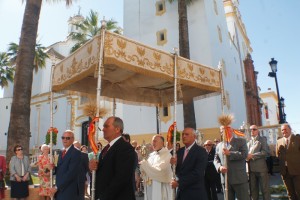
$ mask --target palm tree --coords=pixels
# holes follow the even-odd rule
[[[13,68],[10,66],[11,64],[9,60],[10,60],[8,54],[4,52],[0,52],[0,87],[2,88],[6,86],[8,86],[8,81],[13,81],[14,68]]]
[[[74,24],[78,29],[80,31],[70,33],[70,37],[77,42],[71,49],[71,53],[78,49],[88,41],[98,34],[100,33],[101,27],[101,26],[99,18],[98,13],[92,10],[91,9],[89,16],[87,16],[85,20],[81,22]],[[112,19],[111,19],[107,22],[106,29],[114,32],[120,34],[122,33],[122,29],[118,26],[117,27],[117,22]]]
[[[39,67],[40,68],[44,68],[46,65],[46,58],[50,58],[49,57],[46,52],[46,47],[43,47],[41,44],[37,43],[35,47],[35,54],[34,61],[33,65],[35,72],[38,72]],[[10,57],[11,64],[14,65],[16,64],[17,55],[18,53],[19,45],[15,43],[10,43],[9,46],[7,55]]]
[[[189,5],[195,1],[196,0],[177,0],[178,2],[178,15],[179,21],[178,19],[179,25],[178,27],[179,31],[179,55],[185,58],[190,59],[189,37],[188,28],[187,7],[187,5]],[[184,127],[190,127],[196,129],[196,122],[195,117],[194,104],[193,100],[189,100],[189,101],[184,100],[183,102],[184,122]],[[176,0],[169,0],[170,4]],[[184,96],[184,92],[183,90],[183,94]]]
[[[14,152],[13,151],[14,145],[19,144],[23,146],[25,155],[29,153],[30,127],[30,106],[32,87],[35,53],[35,49],[37,36],[38,24],[41,10],[42,0],[26,0],[26,4],[24,13],[20,39],[18,52],[17,54],[15,71],[14,84],[13,96],[11,110],[10,119],[8,131],[7,148],[7,161],[9,161]],[[73,0],[65,0],[67,5],[71,4]]]

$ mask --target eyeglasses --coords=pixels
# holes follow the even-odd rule
[[[206,144],[203,146],[212,146],[212,144]]]
[[[251,131],[255,131],[259,129],[252,128],[254,129],[250,129]]]
[[[64,140],[64,139],[69,140],[74,137],[66,137],[62,136],[61,139]]]
[[[22,151],[24,149],[20,148],[18,149],[15,150],[17,151]]]

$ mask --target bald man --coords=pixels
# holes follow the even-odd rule
[[[271,198],[269,190],[269,181],[268,170],[266,162],[266,157],[268,153],[268,146],[266,138],[259,135],[259,131],[257,126],[255,125],[251,125],[250,128],[251,134],[251,138],[247,144],[249,152],[246,160],[248,161],[248,170],[250,178],[250,188],[252,199],[253,200],[258,200],[259,198],[259,189],[261,190],[263,198],[263,200],[270,200]]]
[[[170,183],[172,180],[172,171],[170,162],[171,155],[168,149],[164,147],[164,140],[163,136],[159,135],[155,135],[152,139],[152,144],[154,152],[150,154],[148,159],[140,162],[140,167],[143,178],[145,182],[145,196],[144,200],[156,200],[160,199],[163,200],[167,200],[171,199],[172,189]]]
[[[207,154],[204,148],[197,145],[196,142],[196,131],[192,128],[185,128],[182,133],[182,141],[185,146],[179,149],[177,154],[177,158],[171,158],[171,164],[176,164],[176,175],[178,179],[171,182],[172,187],[177,189],[176,200],[207,200],[206,190],[205,185],[204,177],[207,164]]]
[[[300,156],[300,137],[296,136],[291,132],[292,130],[290,125],[286,123],[281,125],[281,130],[283,138],[277,140],[276,149],[276,155],[279,159],[279,163],[281,176],[284,183],[286,187],[289,199],[294,200],[300,200],[300,164],[299,160]]]

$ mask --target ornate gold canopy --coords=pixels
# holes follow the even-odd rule
[[[104,54],[100,57],[101,35],[94,38],[68,57],[63,60],[54,67],[52,77],[52,91],[67,90],[96,95],[97,87],[97,72],[99,68],[99,60],[103,57],[103,65],[100,65],[101,75],[101,96],[126,100],[127,101],[141,102],[159,104],[161,103],[166,104],[174,101],[174,64],[175,55],[156,49],[150,47],[116,34],[106,31],[104,41]],[[178,100],[182,100],[182,98],[191,99],[194,97],[221,92],[220,79],[220,75],[218,70],[205,66],[177,56],[177,74],[180,92],[183,95],[178,95]]]

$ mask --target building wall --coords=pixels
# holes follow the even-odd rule
[[[5,151],[7,144],[7,139],[9,120],[10,112],[11,108],[12,98],[3,98],[1,99],[0,100],[0,109],[1,113],[0,128],[0,154],[3,154],[4,150]]]
[[[240,61],[245,53],[239,53],[238,49],[229,36],[228,24],[225,13],[223,1],[219,0],[214,1],[208,0],[196,1],[188,8],[189,35],[190,43],[190,51],[191,59],[202,64],[217,68],[220,60],[224,68],[223,74],[225,91],[227,98],[227,103],[224,109],[226,113],[233,113],[236,119],[233,126],[239,127],[243,121],[247,121],[245,101],[245,95],[243,83],[243,67]],[[165,11],[161,14],[157,14],[156,9],[156,3],[164,1],[154,1],[124,0],[124,35],[152,46],[158,48],[171,52],[174,47],[178,47],[178,22],[177,1],[171,4],[165,1]],[[195,111],[197,128],[216,128],[218,125],[217,118],[222,112],[221,95],[203,99],[199,98],[195,98]],[[157,41],[156,34],[162,30],[166,30],[166,42],[161,44]],[[178,112],[178,124],[183,119],[182,112]],[[241,41],[245,38],[241,37]],[[162,131],[166,130],[163,127]]]
[[[266,116],[266,112],[267,112],[268,118],[265,117],[265,124],[262,124],[266,126],[270,125],[274,125],[278,124],[279,121],[278,120],[279,113],[278,110],[278,105],[277,94],[273,91],[267,91],[269,92],[261,93],[260,96],[264,103],[264,109],[263,107],[264,112],[262,114]]]
[[[257,73],[254,68],[253,61],[250,55],[244,60],[244,61],[246,80],[245,87],[246,85],[246,99],[247,105],[248,123],[251,124],[256,124],[256,125],[260,126],[262,125],[261,114],[261,109],[260,98],[258,93],[257,80]]]

